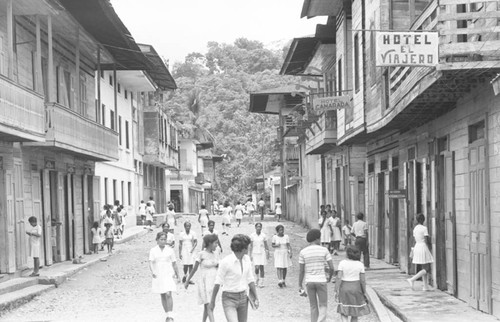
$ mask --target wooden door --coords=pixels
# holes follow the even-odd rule
[[[486,143],[484,138],[476,141],[469,146],[469,176],[470,198],[470,300],[470,304],[475,308],[487,312],[491,312],[491,263],[489,247],[490,242],[489,229],[488,189],[487,190],[488,181],[486,171]]]
[[[378,173],[377,176],[377,253],[376,257],[379,259],[384,259],[385,255],[385,173]]]
[[[375,247],[376,243],[376,228],[374,223],[375,211],[375,176],[373,173],[368,175],[368,185],[367,190],[368,188],[368,201],[367,206],[366,221],[368,225],[368,234],[369,240],[368,239],[370,255],[376,253]]]
[[[11,170],[6,170],[5,175],[6,199],[6,204],[7,220],[6,224],[7,228],[7,238],[6,238],[8,262],[7,267],[7,272],[12,273],[16,272],[16,219],[14,201],[14,183],[13,174]]]
[[[57,180],[57,201],[55,205],[57,209],[57,225],[56,231],[57,247],[58,261],[64,261],[68,259],[67,252],[67,238],[66,234],[67,224],[65,221],[66,216],[65,199],[66,201],[65,193],[64,176],[62,173],[56,172]]]
[[[394,199],[389,199],[389,253],[389,263],[399,263],[399,199],[392,198]],[[399,169],[394,169],[389,172],[389,190],[397,190],[399,186]]]
[[[96,176],[92,177],[91,176],[92,184],[92,201],[94,217],[93,218],[98,221],[101,219],[99,217],[101,209],[100,192],[100,177]]]
[[[446,152],[442,154],[441,160],[442,166],[441,168],[443,173],[443,178],[442,182],[444,183],[443,192],[443,212],[439,215],[445,218],[445,232],[446,258],[445,262],[446,270],[446,290],[456,297],[458,288],[457,281],[457,261],[456,218],[454,204],[455,197],[454,195],[455,183],[454,152]],[[438,285],[440,285],[440,281],[438,279]]]
[[[54,237],[52,234],[51,195],[50,175],[49,170],[42,170],[42,187],[43,210],[42,214],[43,244],[45,257],[44,258],[45,265],[52,265],[53,261],[53,253],[52,249],[53,245],[52,240]]]
[[[421,212],[421,207],[422,177],[421,172],[422,168],[421,164],[415,160],[412,160],[407,163],[407,214],[406,222],[407,226],[407,254],[409,254],[411,249],[414,245],[413,230],[416,224],[416,215]],[[409,272],[411,274],[415,273],[415,269],[411,263],[411,259],[407,255]]]
[[[27,267],[28,245],[28,240],[26,237],[26,225],[30,225],[27,216],[25,219],[23,188],[23,180],[22,164],[20,160],[14,160],[14,192],[15,208],[16,236],[15,240],[16,254],[16,262],[17,268]]]
[[[31,174],[32,196],[32,208],[33,214],[37,219],[38,224],[42,227],[42,240],[44,240],[45,236],[43,232],[44,223],[42,213],[42,207],[41,178],[40,173],[32,170]],[[40,261],[42,265],[44,262],[45,254],[45,247],[41,247]]]

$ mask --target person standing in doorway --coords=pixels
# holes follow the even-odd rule
[[[277,221],[280,222],[282,214],[282,207],[281,203],[280,198],[277,198],[275,205],[275,212],[277,217]]]
[[[258,308],[259,302],[257,295],[251,261],[248,255],[248,248],[251,241],[249,237],[242,234],[236,234],[231,241],[231,250],[234,252],[220,261],[210,304],[209,308],[212,312],[215,307],[215,303],[221,284],[223,288],[222,299],[222,305],[227,322],[247,322],[248,318],[248,302],[251,301],[253,307]]]
[[[370,268],[370,262],[368,244],[368,227],[367,223],[363,221],[364,215],[361,211],[356,215],[357,221],[353,224],[352,228],[352,232],[355,238],[355,245],[363,255],[363,261],[365,268]]]
[[[31,230],[30,228],[26,233],[29,237],[29,242],[31,250],[31,257],[33,258],[34,266],[33,273],[28,276],[33,277],[39,276],[40,258],[41,238],[42,234],[42,230],[41,226],[37,222],[37,217],[32,216],[27,220],[31,226]]]
[[[261,216],[261,221],[264,221],[265,202],[263,199],[264,198],[260,198],[259,202],[258,203],[258,210]]]
[[[327,285],[333,276],[334,268],[332,257],[327,248],[320,246],[321,231],[317,229],[312,229],[307,233],[306,240],[310,244],[299,252],[299,262],[300,268],[298,281],[300,293],[303,294],[303,285],[304,279],[306,284],[306,292],[309,299],[311,312],[311,322],[327,322],[327,310],[328,296]],[[328,266],[328,278],[325,274],[325,267]]]
[[[434,261],[431,251],[431,242],[427,227],[423,225],[426,217],[422,214],[417,214],[417,221],[418,223],[415,227],[413,231],[413,236],[415,240],[415,245],[413,248],[413,254],[412,263],[417,265],[418,273],[412,277],[407,280],[413,291],[414,283],[417,279],[422,278],[423,282],[423,291],[429,291],[433,289],[429,287],[428,278],[428,271],[430,273],[431,265]],[[421,264],[421,268],[419,271],[418,269]]]

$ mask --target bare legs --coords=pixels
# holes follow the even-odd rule
[[[166,293],[160,294],[163,308],[167,315],[167,318],[170,317],[173,310],[173,303],[172,292],[168,292]]]
[[[287,273],[287,268],[277,268],[277,274],[279,281],[278,285],[281,287],[282,287],[286,286],[285,281]]]
[[[431,289],[429,286],[428,282],[428,278],[426,269],[421,269],[417,274],[407,280],[407,281],[410,285],[413,291],[414,287],[414,283],[417,279],[422,278],[424,286],[423,285],[423,290],[426,291]]]
[[[208,304],[204,304],[203,320],[201,321],[206,322],[208,316],[209,321],[211,322],[215,322],[214,315],[213,316],[213,311],[209,309],[209,304],[207,303]]]

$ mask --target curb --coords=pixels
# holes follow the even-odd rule
[[[393,303],[385,296],[380,292],[377,292],[375,289],[374,291],[380,300],[383,305],[393,313],[397,317],[402,321],[405,322],[410,322],[413,321],[406,316],[405,316],[399,308],[398,306]]]
[[[148,233],[148,229],[144,229],[134,234],[128,236],[124,238],[120,239],[114,241],[115,244],[121,244],[127,242],[136,238],[147,234]]]
[[[366,285],[366,292],[368,296],[370,304],[371,304],[374,310],[380,321],[381,322],[391,322],[393,321],[387,311],[387,309],[382,302],[377,294],[372,287]]]

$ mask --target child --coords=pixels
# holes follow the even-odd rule
[[[98,252],[99,246],[101,242],[101,238],[102,232],[100,227],[99,226],[99,222],[95,221],[91,229],[92,237],[92,241],[95,255],[96,254],[98,254]]]
[[[277,217],[277,221],[280,222],[282,215],[282,207],[280,199],[281,198],[277,198],[275,205],[275,213]]]
[[[306,239],[309,245],[300,251],[299,258],[300,271],[299,274],[299,287],[301,295],[305,293],[302,287],[303,281],[305,278],[306,287],[311,309],[311,321],[326,321],[327,317],[327,307],[328,299],[327,284],[331,279],[333,275],[334,269],[332,257],[327,248],[320,246],[321,232],[317,229],[312,229],[307,234]],[[328,278],[325,274],[325,265],[328,265]]]
[[[333,219],[332,218],[328,216],[328,212],[322,209],[318,223],[320,228],[321,236],[321,245],[322,245],[328,249],[331,241],[331,237],[333,233],[333,229],[332,227],[333,223]]]
[[[193,253],[197,245],[197,238],[195,233],[191,229],[191,222],[185,222],[184,225],[185,231],[181,233],[180,238],[179,250],[180,258],[183,262],[183,266],[184,276],[182,280],[183,284],[186,281],[187,273],[191,273],[194,264]]]
[[[431,272],[431,263],[435,262],[430,250],[432,249],[431,245],[431,240],[427,228],[424,224],[425,220],[425,216],[421,213],[417,215],[417,221],[418,223],[415,227],[413,231],[413,235],[415,242],[414,246],[413,251],[412,263],[417,266],[418,273],[412,277],[407,280],[413,291],[414,283],[417,279],[422,278],[423,282],[423,286],[422,291],[428,291],[433,289],[429,287],[428,276],[427,272]],[[418,270],[420,265],[423,267],[419,270]]]
[[[152,276],[152,292],[160,294],[163,307],[166,314],[166,322],[173,322],[173,307],[172,292],[176,290],[176,283],[173,278],[178,279],[179,276],[176,261],[175,254],[172,248],[166,247],[167,235],[165,232],[159,232],[156,237],[157,245],[149,251],[149,266]]]
[[[173,250],[174,249],[175,243],[175,236],[171,231],[170,226],[167,221],[162,224],[162,231],[166,233],[167,233],[167,241],[166,245],[170,246]]]
[[[166,215],[167,223],[168,223],[171,230],[169,231],[172,233],[174,233],[174,229],[177,224],[177,222],[175,216],[174,208],[173,204],[170,204],[166,213]]]
[[[108,252],[110,254],[112,253],[114,242],[114,235],[113,233],[112,224],[108,222],[104,224],[106,228],[104,235],[105,233],[105,237],[106,241],[105,242],[107,246]]]
[[[224,235],[228,235],[228,233],[226,231],[227,228],[228,230],[231,226],[232,207],[230,206],[228,201],[226,201],[225,200],[224,205],[221,211],[222,213],[222,222],[223,230],[222,234]]]
[[[200,280],[198,283],[198,294],[199,304],[204,305],[203,319],[201,320],[204,322],[209,318],[210,322],[214,322],[215,321],[212,310],[210,310],[209,305],[211,299],[219,262],[219,254],[216,250],[218,246],[218,237],[213,234],[209,234],[203,237],[203,250],[199,252],[193,269],[184,284],[185,288],[187,289],[190,283],[191,279],[194,275],[199,267],[201,267],[201,275]]]
[[[262,231],[262,223],[255,223],[255,232],[250,235],[251,243],[249,249],[249,254],[255,268],[256,281],[255,285],[259,287],[264,287],[264,266],[269,258],[269,250],[267,242],[267,237]]]
[[[139,210],[139,214],[141,218],[142,224],[143,227],[145,225],[146,215],[146,208],[147,206],[143,199],[141,201],[138,210]]]
[[[203,236],[205,228],[206,228],[209,220],[209,213],[207,209],[206,211],[206,207],[203,203],[200,210],[198,220],[201,226],[201,235]]]
[[[290,244],[289,236],[284,234],[284,225],[279,225],[275,228],[278,235],[274,235],[272,239],[272,247],[276,249],[274,253],[274,257],[275,259],[274,263],[277,270],[277,275],[279,280],[278,284],[279,288],[286,287],[285,281],[287,273],[287,268],[292,266],[291,260],[292,256],[292,252]]]
[[[247,201],[246,205],[245,203],[247,214],[248,212],[249,220],[249,224],[254,224],[254,221],[255,207],[254,203],[253,203],[251,198],[250,197]]]
[[[336,282],[335,286],[338,305],[337,312],[341,314],[342,321],[348,321],[350,315],[352,321],[358,321],[358,317],[369,314],[370,310],[366,297],[366,292],[365,269],[363,264],[360,260],[361,254],[358,248],[354,246],[348,246],[346,250],[348,260],[343,260],[339,263]]]
[[[34,268],[33,273],[28,276],[35,277],[39,276],[40,258],[40,252],[41,242],[42,230],[41,226],[37,224],[37,217],[31,216],[28,220],[31,226],[31,229],[25,233],[29,236],[29,242],[31,250],[31,256],[34,262]]]
[[[152,203],[148,202],[146,208],[146,225],[148,225],[148,229],[151,230],[153,230],[152,226],[151,228],[153,221],[153,214],[155,214],[155,208],[150,204]]]
[[[236,219],[238,224],[237,226],[239,227],[241,223],[241,221],[243,217],[244,206],[238,201],[236,206],[235,207],[235,219]]]
[[[352,228],[349,224],[349,220],[347,219],[345,219],[345,224],[342,229],[344,241],[344,246],[346,247],[349,245],[351,245],[351,238]]]

